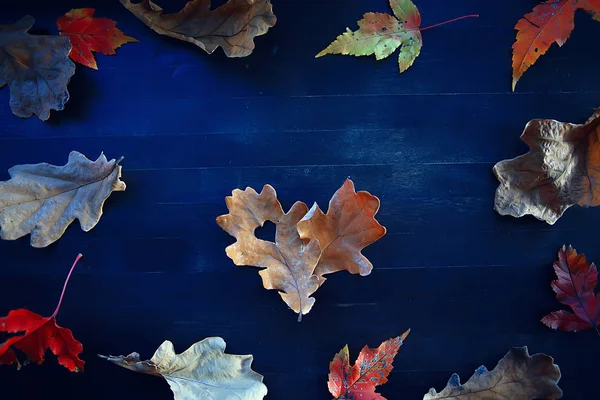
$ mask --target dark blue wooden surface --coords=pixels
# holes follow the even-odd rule
[[[98,227],[84,234],[75,223],[58,242],[45,249],[31,249],[28,237],[0,244],[0,315],[22,306],[43,314],[51,314],[68,268],[78,251],[85,254],[72,280],[58,321],[85,344],[86,372],[75,375],[58,366],[51,354],[43,366],[31,365],[19,372],[0,367],[0,398],[102,399],[132,397],[156,400],[172,398],[167,383],[153,377],[135,374],[97,359],[96,354],[126,354],[134,350],[149,358],[164,338],[173,341],[178,352],[206,336],[223,336],[231,353],[255,354],[254,369],[264,375],[271,399],[329,399],[326,385],[329,359],[347,342],[354,356],[365,343],[372,346],[409,328],[413,331],[397,358],[389,381],[380,391],[390,399],[419,399],[431,386],[441,389],[454,371],[466,380],[481,363],[491,369],[513,344],[553,355],[562,370],[565,399],[597,398],[595,386],[600,340],[592,331],[574,334],[551,331],[538,321],[544,314],[559,308],[549,284],[553,276],[551,265],[561,244],[571,243],[592,260],[600,260],[597,233],[600,210],[572,208],[553,228],[532,218],[499,217],[492,210],[496,181],[491,172],[494,163],[527,151],[518,138],[528,119],[543,117],[582,123],[599,103],[600,25],[580,12],[571,38],[563,48],[554,47],[520,80],[517,93],[510,93],[511,53],[515,22],[535,5],[536,1],[417,0],[424,26],[469,13],[481,13],[479,20],[467,20],[424,32],[424,50],[408,73],[398,75],[395,55],[380,63],[371,58],[330,56],[315,60],[313,56],[366,11],[388,11],[387,1],[273,0],[278,25],[256,41],[256,51],[246,59],[227,59],[219,49],[210,57],[190,44],[154,34],[116,1],[24,0],[3,3],[0,23],[11,23],[27,13],[36,17],[36,32],[56,33],[55,19],[73,7],[97,7],[97,15],[114,19],[124,31],[142,42],[123,46],[115,57],[98,56],[99,72],[79,66],[69,88],[72,96],[64,112],[53,112],[49,122],[16,118],[8,108],[9,89],[0,90],[0,173],[4,180],[11,165],[45,161],[62,165],[72,149],[94,158],[103,150],[109,158],[124,156],[123,175],[128,191],[111,195]],[[235,188],[273,184],[286,210],[296,199],[323,206],[348,175],[358,187],[381,197],[380,220],[389,234],[364,252],[376,267],[368,278],[336,273],[316,294],[317,304],[300,324],[274,291],[264,291],[256,269],[235,267],[223,251],[233,240],[214,223],[215,217],[226,212],[224,198]],[[173,12],[184,2],[178,1],[165,8]]]

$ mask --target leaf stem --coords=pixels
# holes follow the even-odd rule
[[[425,27],[420,29],[420,31],[424,31],[433,28],[450,23],[460,20],[468,18],[478,18],[480,14],[470,14],[472,15],[467,15],[449,20],[439,23]]]
[[[63,289],[57,306],[54,312],[50,318],[55,318],[58,313],[61,306],[66,289],[71,276],[74,269],[78,262],[83,256],[82,253],[78,254],[70,270],[64,283]]]

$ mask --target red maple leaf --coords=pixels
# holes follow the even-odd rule
[[[75,339],[70,329],[59,327],[56,322],[56,317],[61,305],[67,285],[74,268],[82,256],[80,253],[73,264],[64,284],[62,293],[55,311],[50,317],[44,317],[25,309],[12,310],[6,317],[0,318],[0,332],[3,332],[16,335],[8,338],[4,343],[0,344],[0,364],[10,365],[16,363],[18,368],[21,369],[21,363],[15,350],[16,349],[23,353],[27,358],[27,362],[43,363],[46,349],[50,349],[58,358],[58,362],[72,372],[78,372],[84,369],[84,361],[77,356],[84,350],[82,344]]]
[[[328,385],[330,393],[338,400],[352,400],[356,399],[367,400],[386,400],[383,396],[375,392],[375,387],[387,383],[387,377],[393,368],[392,363],[403,342],[410,332],[410,329],[401,336],[387,340],[377,348],[370,348],[366,346],[362,349],[354,365],[350,365],[348,345],[344,347],[334,358],[330,365],[330,371]]]
[[[74,9],[58,19],[57,24],[60,31],[60,35],[69,37],[72,45],[71,51],[69,55],[71,59],[81,64],[93,69],[98,69],[96,61],[92,52],[99,52],[106,55],[112,55],[116,54],[115,50],[122,45],[131,42],[138,42],[137,40],[126,35],[116,27],[116,22],[106,18],[92,18],[95,10],[91,8],[84,8],[80,9]]]
[[[541,321],[547,326],[553,329],[560,329],[564,331],[580,331],[594,327],[600,336],[600,296],[596,297],[594,293],[598,279],[598,272],[594,263],[588,264],[584,254],[578,255],[574,248],[563,246],[558,255],[559,259],[554,264],[554,269],[558,278],[551,283],[553,289],[559,302],[570,307],[573,312],[563,310],[554,312],[543,317]]]
[[[576,9],[582,9],[589,12],[596,20],[600,11],[600,0],[548,0],[537,6],[528,14],[518,21],[515,28],[518,32],[513,47],[513,92],[518,81],[526,70],[534,64],[548,50],[552,43],[557,43],[560,47],[566,42],[574,28],[574,17]]]

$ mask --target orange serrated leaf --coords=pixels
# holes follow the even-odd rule
[[[410,328],[402,335],[385,341],[377,348],[370,348],[366,346],[362,349],[354,365],[350,365],[348,346],[344,347],[334,358],[330,364],[330,371],[328,385],[329,390],[336,400],[349,400],[353,399],[370,400],[387,400],[382,396],[375,392],[375,388],[386,383],[389,374],[393,368],[392,364],[396,355],[410,332]]]
[[[567,41],[574,27],[574,16],[577,9],[587,10],[596,20],[600,11],[600,0],[548,0],[537,6],[523,18],[519,20],[515,27],[517,31],[516,41],[513,45],[513,77],[512,90],[514,91],[517,83],[527,69],[531,67],[549,48],[554,42],[561,46]]]
[[[116,22],[106,18],[92,18],[95,10],[91,8],[82,8],[80,9],[74,9],[58,19],[57,24],[61,36],[65,36],[70,39],[72,46],[69,56],[73,60],[92,69],[98,69],[96,60],[92,52],[99,52],[106,55],[112,55],[116,54],[115,50],[124,44],[139,41],[126,35],[116,27]]]

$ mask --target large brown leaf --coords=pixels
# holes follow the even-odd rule
[[[175,353],[173,344],[169,341],[165,341],[157,350],[150,360],[141,361],[139,353],[132,353],[127,356],[99,356],[118,365],[133,371],[163,377],[169,384],[174,394],[174,400],[262,400],[267,393],[267,388],[262,382],[264,377],[251,369],[253,359],[252,355],[233,355],[225,353],[226,342],[220,337],[211,337],[196,343],[181,354]]]
[[[143,0],[139,3],[133,3],[129,0],[119,0],[122,4],[138,18],[157,33],[193,43],[211,55],[220,45],[228,57],[245,57],[252,53],[255,46],[254,37],[265,34],[269,28],[275,25],[276,19],[269,0],[231,0],[216,9],[211,11],[211,0],[195,0],[188,2],[182,10],[175,14],[164,14],[161,7],[149,0]]]
[[[96,161],[91,161],[77,151],[70,152],[68,163],[62,167],[45,163],[13,166],[9,171],[11,179],[0,183],[0,238],[7,240],[13,240],[31,233],[31,246],[36,247],[45,247],[59,239],[67,228],[75,219],[79,219],[82,230],[89,231],[97,224],[102,214],[102,206],[113,191],[124,191],[127,185],[120,180],[121,167],[115,159],[108,161],[104,154],[100,155]]]
[[[302,239],[309,240],[315,239],[319,242],[322,254],[315,272],[319,276],[345,270],[353,274],[358,274],[365,276],[371,273],[373,266],[369,260],[361,254],[361,250],[385,235],[386,229],[378,223],[374,216],[379,211],[380,202],[378,198],[365,191],[356,192],[352,181],[348,178],[344,184],[334,195],[330,201],[327,214],[323,213],[316,202],[313,206],[299,223],[297,227]]]
[[[295,203],[286,215],[277,199],[275,189],[269,185],[265,185],[260,195],[253,188],[248,188],[244,191],[238,189],[234,190],[232,196],[226,198],[226,203],[230,213],[217,217],[217,222],[224,230],[237,239],[236,243],[227,247],[226,252],[236,265],[265,268],[260,271],[264,288],[278,290],[280,295],[292,310],[299,314],[299,319],[310,311],[315,301],[311,295],[319,288],[319,278],[314,274],[320,255],[319,243],[315,240],[305,245],[298,233],[296,225],[307,212],[307,206],[300,202]],[[267,221],[272,221],[276,226],[275,242],[264,241],[255,237],[254,230]]]
[[[500,162],[494,166],[494,172],[500,182],[495,199],[495,210],[502,215],[510,215],[518,217],[528,214],[553,225],[570,206],[577,205],[586,207],[600,205],[600,113],[596,112],[586,124],[579,125],[551,120],[533,120],[527,124],[521,138],[530,148],[529,153],[510,160]]]
[[[446,387],[439,394],[433,388],[424,396],[424,400],[508,400],[557,399],[562,397],[562,391],[557,384],[561,377],[560,369],[554,362],[553,358],[544,354],[536,354],[530,356],[526,347],[511,349],[492,371],[488,371],[485,366],[480,366],[466,383],[461,384],[458,374],[452,375]]]
[[[15,115],[25,118],[35,114],[42,120],[47,120],[50,115],[50,110],[62,110],[69,97],[67,85],[75,70],[75,66],[68,57],[71,47],[69,39],[65,37],[40,35],[32,35],[26,32],[33,26],[35,21],[33,17],[27,16],[12,25],[0,25],[0,88],[7,84],[10,89],[10,107]]]

